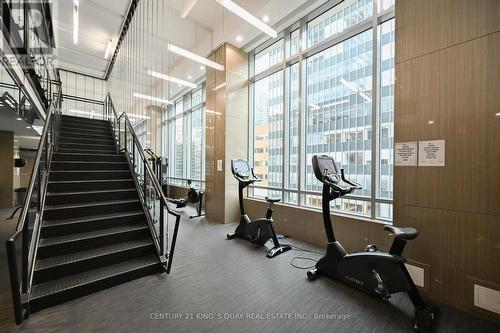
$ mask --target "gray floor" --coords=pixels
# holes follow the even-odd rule
[[[161,275],[150,276],[35,313],[19,327],[14,326],[12,312],[4,242],[14,229],[16,221],[5,221],[11,210],[0,210],[0,328],[0,332],[32,331],[37,332],[150,332],[166,331],[179,332],[316,332],[412,332],[412,306],[405,295],[394,295],[390,303],[384,303],[324,277],[312,283],[307,281],[305,271],[290,266],[291,258],[295,256],[315,257],[314,253],[290,252],[272,259],[265,258],[265,249],[254,248],[246,242],[238,240],[225,241],[225,234],[232,231],[236,225],[223,225],[211,223],[205,219],[190,220],[184,217],[181,224],[177,250],[171,276]],[[437,332],[500,332],[500,327],[464,313],[442,306]],[[309,248],[313,247],[287,238],[286,242]],[[332,317],[318,319],[317,314]],[[304,266],[310,263],[297,261]]]

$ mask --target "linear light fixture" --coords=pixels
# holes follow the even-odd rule
[[[189,2],[188,0],[182,11],[181,16],[184,19],[188,16],[190,12],[194,7],[196,4],[198,0],[190,0]]]
[[[109,39],[106,47],[105,52],[104,58],[107,60],[109,59],[111,51],[112,45],[112,41],[113,40]]]
[[[78,44],[78,37],[79,31],[78,33],[79,25],[79,0],[73,0],[73,42],[74,44]]]
[[[212,91],[216,91],[226,86],[226,82],[225,82],[221,84],[220,84],[214,88],[213,87]]]
[[[168,81],[186,86],[194,89],[195,87],[196,89],[197,85],[191,82],[186,81],[181,79],[170,76],[165,74],[150,70],[148,70],[147,73],[152,76],[158,78]]]
[[[354,83],[350,82],[349,82],[343,78],[340,78],[339,81],[354,92],[358,94],[362,97],[369,102],[372,102],[372,100],[370,96],[369,96],[356,85]]]
[[[220,71],[224,71],[224,66],[217,63],[199,55],[184,49],[172,44],[168,44],[168,50],[179,55],[187,58],[202,64]]]
[[[151,101],[167,104],[173,104],[173,102],[169,100],[161,98],[151,96],[138,93],[134,92],[133,95],[134,97]]]
[[[268,35],[273,38],[277,38],[277,32],[269,26],[247,11],[232,1],[230,0],[215,0],[230,11],[239,16],[244,20],[251,24]]]
[[[222,113],[214,111],[207,109],[206,108],[205,113],[217,115],[222,115]]]

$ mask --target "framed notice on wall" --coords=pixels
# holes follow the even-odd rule
[[[419,141],[418,146],[418,156],[419,154],[418,163],[419,166],[445,166],[445,140],[434,140],[432,141]]]
[[[395,166],[417,166],[417,142],[404,142],[400,143],[395,143]]]

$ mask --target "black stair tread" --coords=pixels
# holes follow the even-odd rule
[[[127,192],[132,191],[136,191],[136,188],[128,188],[124,189],[104,190],[77,191],[63,192],[47,192],[46,196],[56,196],[75,195],[93,194],[104,193]]]
[[[145,229],[149,227],[144,223],[137,223],[135,224],[111,228],[102,229],[88,232],[71,234],[60,236],[40,239],[39,247],[52,246],[52,245],[68,243],[70,242],[83,240],[95,238],[122,233]]]
[[[116,149],[115,147],[110,145],[108,148],[101,147],[98,149],[94,147],[80,148],[70,148],[58,147],[57,152],[62,153],[85,153],[89,152],[93,154],[96,153],[102,153],[106,154],[111,152],[116,153]]]
[[[77,217],[65,219],[53,220],[45,221],[41,228],[47,227],[58,226],[68,224],[78,223],[82,223],[100,220],[115,218],[121,218],[130,216],[135,215],[142,215],[145,213],[141,210],[135,210],[133,211],[129,211],[117,213],[99,214],[83,217]]]
[[[139,202],[139,198],[133,198],[129,199],[110,200],[102,201],[98,201],[81,203],[77,203],[58,205],[46,205],[44,209],[44,211],[56,210],[63,209],[70,209],[82,207],[92,207],[104,205],[119,204],[126,203]]]
[[[107,154],[103,154],[99,153],[95,154],[90,152],[83,153],[77,152],[73,153],[67,152],[56,152],[53,154],[58,155],[86,155],[103,156],[109,156],[124,155],[120,153]]]
[[[108,170],[51,170],[50,173],[72,173],[76,174],[81,173],[94,173],[111,172],[116,173],[114,172],[128,173],[126,172],[130,173],[130,170],[116,170],[110,169]]]
[[[70,264],[85,260],[99,257],[121,252],[152,245],[153,243],[151,239],[145,238],[127,241],[111,245],[100,247],[78,252],[71,253],[55,257],[37,260],[35,267],[35,271]]]
[[[139,269],[159,264],[158,258],[154,255],[150,255],[122,262],[114,265],[103,267],[93,270],[69,276],[37,285],[34,284],[31,295],[31,300],[37,299],[46,296],[78,287],[105,279]]]
[[[56,161],[52,161],[51,164],[56,163],[65,163],[84,164],[88,163],[105,164],[127,164],[127,162],[125,161],[82,161],[66,160],[68,161],[62,160],[58,160]]]
[[[109,179],[91,180],[56,180],[58,181],[49,180],[48,183],[80,183],[99,182],[112,182],[125,181],[129,182],[131,181],[131,177],[130,179]]]

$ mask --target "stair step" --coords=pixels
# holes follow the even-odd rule
[[[67,137],[89,138],[103,140],[108,140],[113,137],[111,132],[109,132],[97,133],[84,130],[80,131],[67,131],[61,130],[60,133],[60,137],[66,138]]]
[[[45,204],[49,206],[69,204],[83,203],[103,201],[107,201],[111,197],[116,200],[120,199],[124,199],[137,198],[138,194],[136,188],[130,188],[126,189],[109,190],[93,191],[85,191],[63,192],[57,192],[53,193],[49,192],[46,195]]]
[[[146,237],[150,234],[146,223],[138,223],[124,226],[103,229],[80,233],[74,233],[56,237],[44,238],[40,239],[37,255],[37,259],[42,259],[80,251],[88,250],[92,248],[104,246]]]
[[[160,267],[158,258],[154,255],[146,256],[126,261],[110,266],[108,266],[55,280],[33,286],[30,301],[30,309],[33,313],[49,306],[57,304],[86,295],[101,290],[141,277],[152,274],[159,271]]]
[[[53,161],[69,160],[82,161],[100,161],[115,162],[125,161],[125,154],[102,154],[80,153],[63,153],[57,152],[53,154]]]
[[[65,115],[62,115],[61,118],[62,122],[68,121],[81,122],[86,123],[101,124],[105,124],[110,123],[106,120],[98,119],[96,119],[81,117]]]
[[[66,170],[59,171],[50,171],[49,180],[61,181],[66,180],[94,180],[117,179],[127,179],[132,178],[131,170],[105,170],[107,171],[99,170],[74,170],[70,171]]]
[[[105,129],[110,130],[110,127],[109,122],[101,123],[91,123],[78,121],[68,120],[63,120],[61,123],[61,128],[71,127],[72,128],[82,128],[82,127],[100,130]]]
[[[115,147],[114,147],[110,145],[110,146],[103,148],[98,149],[93,147],[79,148],[74,148],[58,147],[57,152],[60,153],[79,153],[106,154],[115,154],[117,153]]]
[[[112,135],[109,136],[109,138],[100,138],[86,137],[71,135],[60,135],[59,138],[59,144],[66,144],[64,143],[73,144],[77,143],[84,144],[114,144],[114,140]]]
[[[89,180],[67,181],[48,181],[48,192],[52,193],[57,192],[67,192],[103,190],[108,190],[123,189],[130,188],[135,186],[134,179],[113,179],[109,180]]]
[[[38,284],[95,269],[108,265],[132,259],[154,253],[155,249],[152,240],[148,238],[144,238],[135,240],[109,245],[49,258],[37,260],[34,273],[34,284]]]
[[[90,150],[88,149],[97,150],[116,150],[115,146],[113,142],[103,143],[69,143],[61,141],[58,145],[58,149],[85,149]]]
[[[45,238],[62,236],[67,234],[76,233],[81,233],[91,231],[104,229],[113,227],[117,227],[135,224],[146,221],[143,210],[136,210],[116,213],[112,213],[73,218],[44,221],[41,230],[41,237]]]
[[[109,134],[111,133],[111,129],[109,125],[99,126],[95,126],[81,125],[79,126],[71,124],[61,124],[60,130],[66,132],[73,132],[88,131],[86,132]]]
[[[87,161],[52,161],[51,166],[51,170],[58,171],[86,170],[130,170],[127,161],[117,162],[109,162]]]
[[[45,206],[43,219],[47,221],[49,220],[71,218],[76,217],[87,216],[97,214],[103,214],[133,210],[143,208],[137,195],[136,197],[132,199],[103,201],[61,205],[53,206]]]

